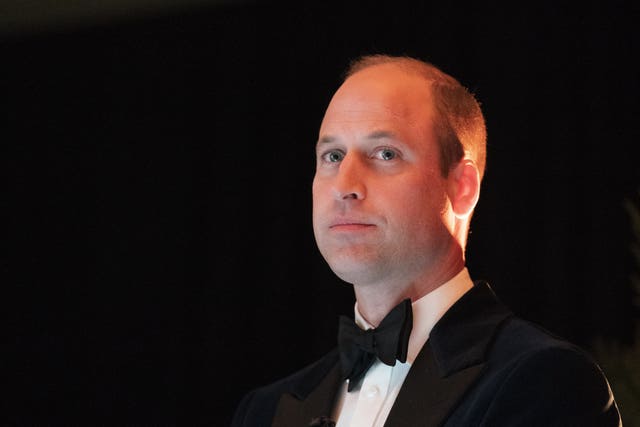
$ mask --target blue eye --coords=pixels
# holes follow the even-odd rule
[[[333,163],[341,161],[344,157],[344,155],[339,151],[329,151],[322,156],[322,158],[326,161]]]
[[[377,153],[377,157],[378,157],[383,160],[387,160],[386,161],[395,159],[397,157],[397,153],[391,149],[385,148],[380,150]]]

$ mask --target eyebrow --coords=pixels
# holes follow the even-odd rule
[[[337,138],[329,135],[330,136],[324,136],[319,139],[317,144],[330,143],[336,142]]]
[[[384,131],[380,130],[382,131],[375,131],[368,135],[366,139],[398,139],[398,138],[397,134],[391,131]]]
[[[366,139],[370,140],[387,139],[399,139],[396,133],[389,131],[379,130],[381,131],[375,131],[366,136]],[[320,144],[331,143],[336,142],[339,138],[331,135],[327,135],[322,137],[318,140],[318,145]]]

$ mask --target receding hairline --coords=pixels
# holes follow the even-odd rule
[[[405,55],[372,54],[358,57],[350,62],[343,75],[345,81],[355,74],[367,69],[384,65],[390,65],[407,74],[423,79],[431,92],[431,99],[436,111],[436,117],[435,126],[441,153],[441,164],[443,175],[447,174],[451,166],[467,155],[476,162],[482,179],[486,165],[486,126],[480,103],[472,92],[458,80],[430,62],[417,58]]]
[[[358,57],[352,60],[349,64],[343,76],[343,81],[357,73],[366,69],[383,65],[392,65],[409,74],[417,75],[432,83],[461,87],[463,86],[459,81],[430,62],[404,55],[400,56],[395,56],[383,54],[372,54]]]

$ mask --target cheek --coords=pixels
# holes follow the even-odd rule
[[[444,188],[438,180],[427,182],[424,180],[413,180],[415,181],[405,183],[403,191],[398,191],[389,194],[388,207],[393,210],[393,215],[402,226],[412,232],[422,232],[426,229],[432,230],[444,222],[448,205],[447,198]]]
[[[426,177],[420,176],[405,180],[401,183],[387,190],[387,194],[390,199],[394,199],[394,204],[402,204],[409,210],[421,212],[427,216],[431,215],[434,209],[440,211],[442,207],[446,205],[447,195],[444,181],[438,177],[433,177],[430,175]]]
[[[318,183],[314,180],[314,181],[312,185],[312,205],[315,212],[315,210],[321,203],[324,192],[322,188],[322,185]]]
[[[312,188],[311,186],[312,194],[312,199],[314,204],[315,204],[321,190],[321,181],[315,176],[312,182]]]
[[[327,198],[327,194],[323,184],[320,180],[314,179],[312,186],[312,216],[313,222],[315,227],[317,221],[322,218],[322,210],[324,205],[326,205]]]

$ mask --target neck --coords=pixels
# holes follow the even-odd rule
[[[404,299],[410,298],[412,302],[417,300],[441,286],[454,277],[464,268],[464,259],[459,258],[446,264],[436,272],[431,272],[413,280],[406,281],[402,283],[387,281],[374,284],[360,285],[354,285],[354,290],[360,313],[368,323],[376,327],[392,309]]]

